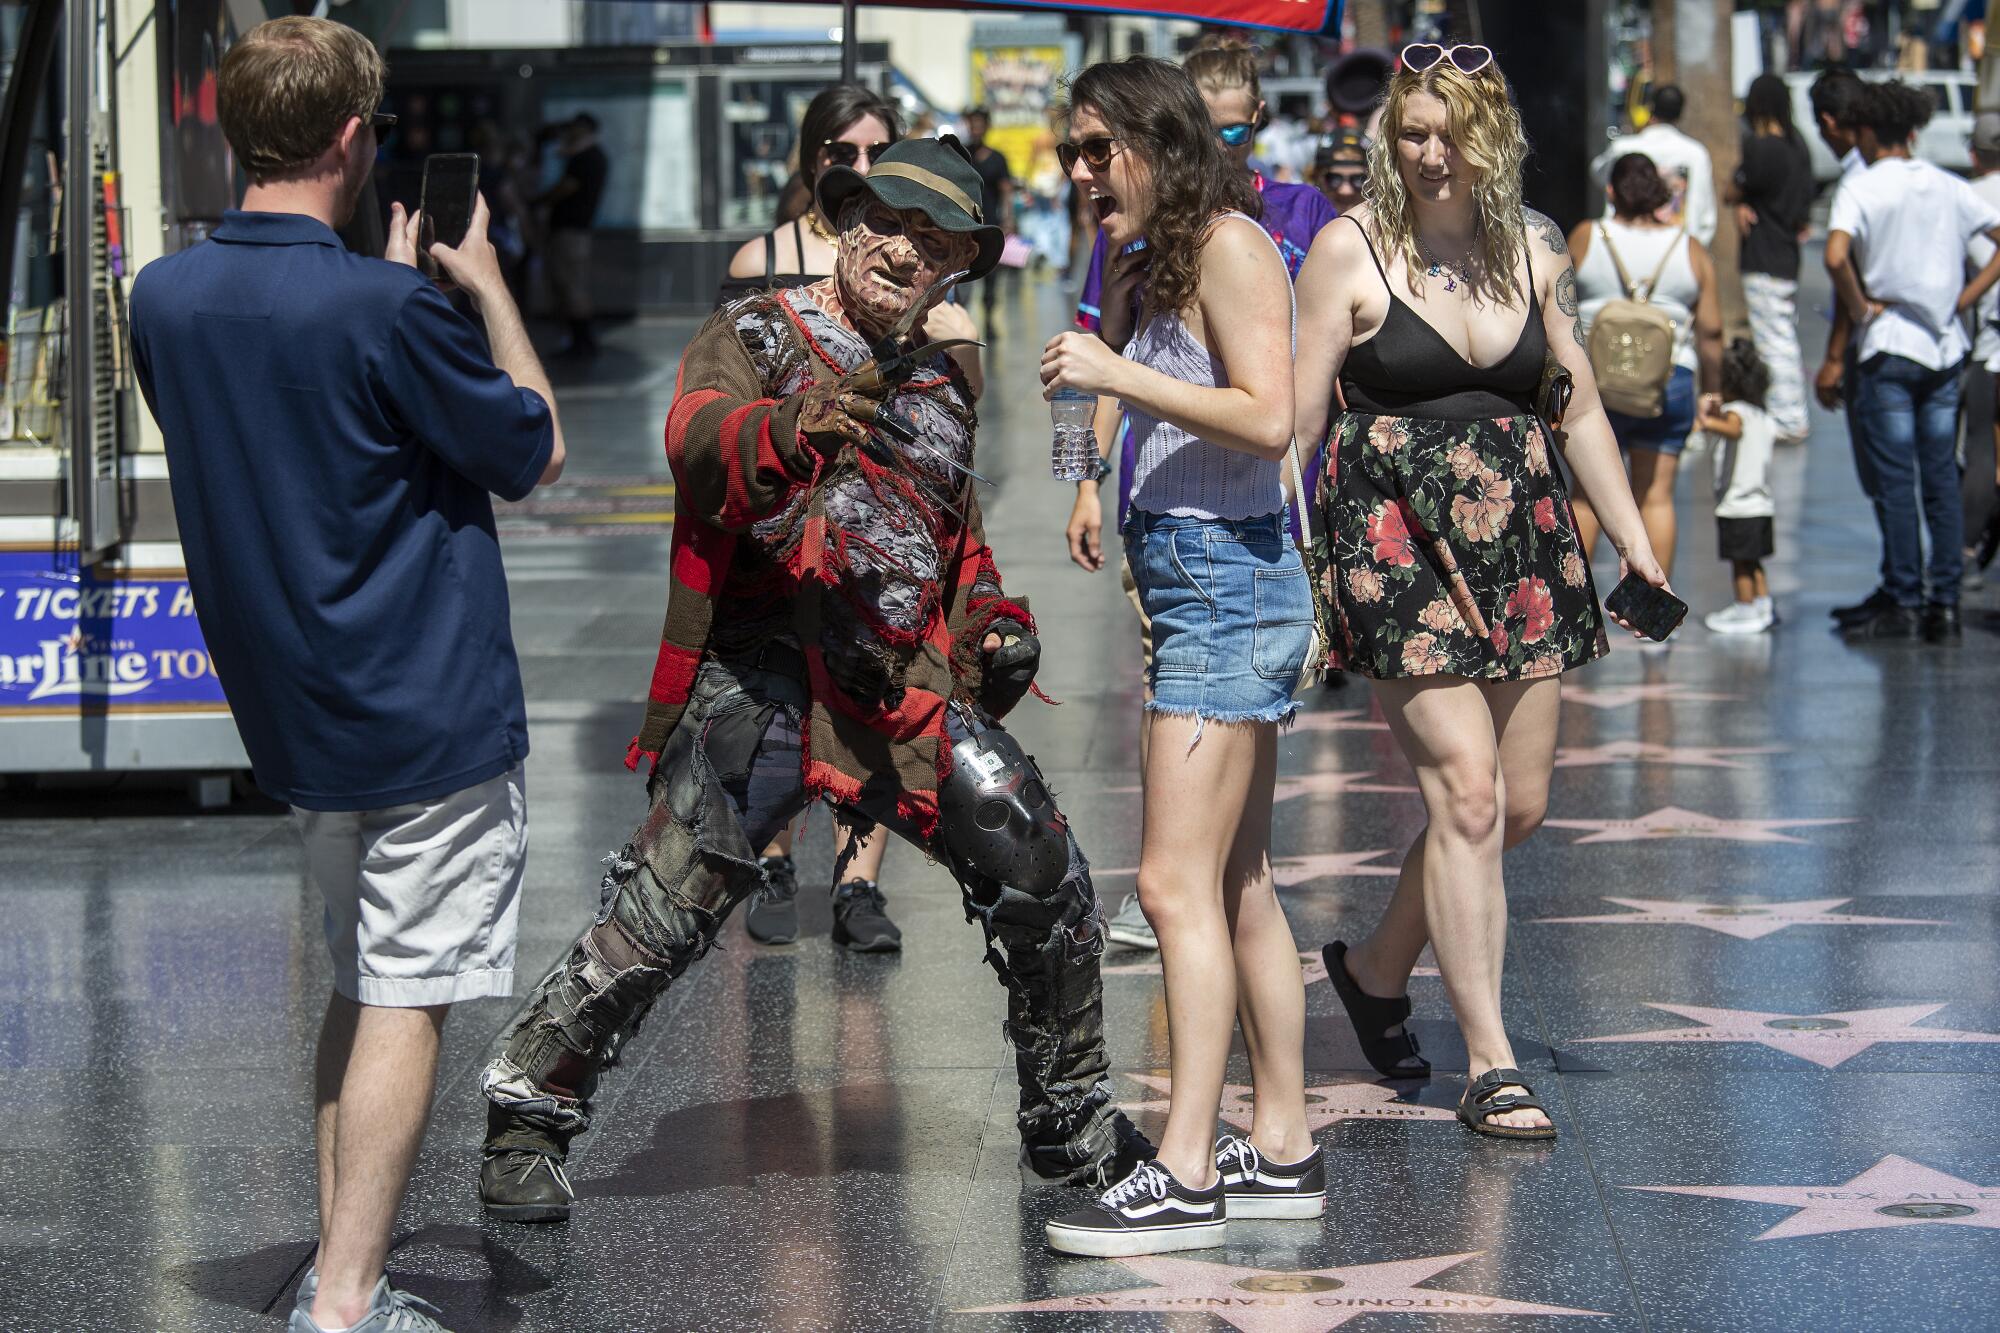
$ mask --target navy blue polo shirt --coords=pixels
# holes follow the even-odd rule
[[[483,337],[415,268],[348,253],[328,226],[304,215],[230,211],[208,241],[146,266],[131,291],[132,345],[141,388],[163,432],[183,549],[199,622],[262,790],[306,810],[370,810],[435,798],[505,774],[528,753],[524,702],[490,494],[518,500],[534,487],[554,448],[549,406],[494,367]]]

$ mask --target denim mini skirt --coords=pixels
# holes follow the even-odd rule
[[[1224,722],[1281,722],[1295,712],[1293,697],[1314,637],[1312,598],[1304,566],[1279,513],[1243,520],[1153,514],[1134,508],[1123,530],[1127,556],[1154,639],[1147,710]]]

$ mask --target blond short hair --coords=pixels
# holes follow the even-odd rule
[[[1182,65],[1204,95],[1220,94],[1236,89],[1245,89],[1253,102],[1263,101],[1258,67],[1258,50],[1242,40],[1211,35],[1203,38],[1183,60]]]
[[[1474,76],[1465,74],[1448,60],[1441,60],[1421,71],[1399,70],[1388,83],[1379,133],[1368,154],[1368,198],[1376,231],[1390,250],[1401,253],[1417,287],[1427,266],[1417,250],[1414,212],[1398,164],[1397,141],[1402,131],[1404,106],[1411,95],[1424,92],[1444,103],[1453,142],[1463,160],[1479,174],[1472,186],[1478,230],[1476,243],[1485,293],[1507,306],[1517,294],[1514,271],[1526,249],[1526,225],[1522,195],[1522,173],[1529,145],[1498,68],[1490,64]]]
[[[252,181],[257,183],[298,173],[320,157],[335,140],[349,117],[371,117],[382,100],[387,67],[371,41],[347,25],[306,17],[287,17],[263,22],[242,36],[223,57],[218,76],[218,118],[227,140]]]

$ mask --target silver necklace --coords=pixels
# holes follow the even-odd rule
[[[1430,248],[1419,231],[1412,229],[1420,255],[1428,265],[1427,276],[1434,277],[1443,276],[1446,280],[1446,292],[1455,292],[1461,280],[1469,287],[1473,285],[1473,258],[1469,255],[1462,261],[1450,261],[1439,258]],[[1475,229],[1475,246],[1477,238],[1477,229]]]

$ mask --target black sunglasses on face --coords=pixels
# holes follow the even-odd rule
[[[1344,172],[1329,170],[1322,173],[1320,179],[1325,185],[1344,186],[1350,190],[1361,191],[1367,186],[1368,176],[1365,170]]]
[[[1064,142],[1056,144],[1056,153],[1060,169],[1065,176],[1069,176],[1080,159],[1094,172],[1101,172],[1107,169],[1116,152],[1113,146],[1122,143],[1121,139],[1109,136],[1093,136],[1078,143]]]
[[[379,139],[392,131],[398,122],[398,118],[395,114],[385,113],[377,111],[370,116],[370,125]]]
[[[892,144],[885,142],[875,143],[864,146],[845,141],[827,140],[820,146],[832,164],[851,168],[856,167],[864,150],[871,165]]]

